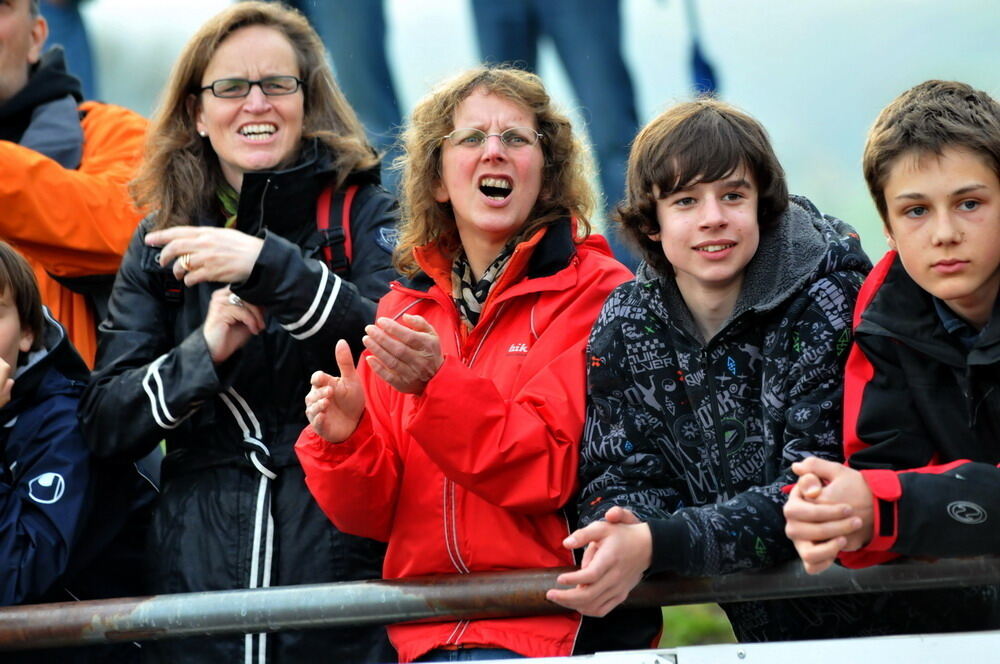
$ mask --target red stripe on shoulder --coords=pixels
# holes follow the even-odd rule
[[[843,424],[844,458],[846,462],[852,455],[869,446],[861,440],[857,432],[857,424],[860,413],[865,388],[874,375],[874,369],[872,364],[855,342],[851,348],[845,369]]]
[[[853,326],[856,328],[860,322],[862,314],[867,308],[885,280],[887,274],[897,258],[897,251],[889,250],[873,269],[866,278],[859,292],[854,311]]]

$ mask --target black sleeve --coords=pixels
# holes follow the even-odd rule
[[[115,281],[109,306],[109,318],[101,324],[99,348],[93,380],[84,393],[80,406],[80,417],[89,446],[99,457],[117,457],[135,461],[149,453],[170,430],[174,429],[202,404],[225,388],[228,362],[217,368],[213,363],[200,326],[183,339],[174,340],[171,304],[164,300],[164,283],[155,266],[143,239],[148,229],[148,222],[143,222],[134,235]]]
[[[386,192],[373,184],[360,189],[352,207],[351,232],[353,251],[349,279],[338,276],[322,260],[305,257],[299,246],[271,232],[265,232],[263,248],[248,279],[244,283],[232,285],[232,290],[247,301],[263,307],[280,322],[283,329],[295,340],[314,347],[320,352],[329,353],[338,339],[346,339],[358,353],[364,326],[373,321],[378,300],[386,291],[395,274],[390,260],[396,220],[396,201]]]
[[[1000,553],[1000,532],[989,517],[1000,512],[1000,470],[993,464],[957,459],[941,459],[923,413],[916,405],[912,395],[913,386],[904,369],[899,346],[887,337],[863,334],[856,339],[848,366],[846,384],[848,404],[845,431],[845,442],[850,466],[862,471],[877,501],[880,519],[879,529],[868,548],[857,554],[841,554],[846,560],[868,562],[871,552],[885,551],[912,556],[962,556]]]

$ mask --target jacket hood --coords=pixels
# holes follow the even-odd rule
[[[25,362],[18,367],[15,376],[15,381],[10,402],[0,410],[0,424],[5,423],[22,411],[26,404],[32,404],[38,401],[37,393],[42,390],[51,395],[69,387],[75,382],[74,393],[79,393],[89,379],[90,371],[68,339],[65,329],[51,315],[47,307],[43,307],[43,348],[29,353]],[[50,376],[51,370],[55,370],[55,376]]]
[[[63,97],[71,96],[78,102],[83,100],[82,88],[79,80],[66,71],[64,55],[61,47],[54,47],[45,53],[30,74],[27,84],[4,104],[0,106],[0,139],[19,143],[21,135],[28,125],[36,107]]]
[[[762,313],[775,309],[805,286],[835,272],[855,271],[864,276],[871,268],[871,263],[861,246],[859,236],[852,227],[839,219],[823,214],[806,198],[792,195],[789,200],[789,205],[774,227],[762,232],[758,250],[747,266],[742,290],[730,320],[750,311]],[[667,301],[673,304],[680,296],[674,277],[662,275],[643,263],[639,269],[637,279],[640,283],[658,281],[662,283]],[[686,306],[682,308],[689,318]]]

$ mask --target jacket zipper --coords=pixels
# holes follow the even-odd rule
[[[447,551],[452,563],[460,574],[468,574],[470,571],[462,556],[458,540],[456,509],[457,505],[456,496],[456,483],[445,476],[444,481],[445,506],[444,517],[445,542]],[[462,355],[463,362],[470,368],[474,365],[487,337],[494,327],[505,304],[501,303],[496,312],[491,318],[489,325],[481,335],[471,356],[467,358],[463,350],[460,337],[456,331],[456,346]],[[470,624],[470,620],[460,620],[448,638],[447,643],[452,644],[458,643]]]
[[[722,429],[714,378],[710,379],[708,375],[709,361],[708,349],[704,348],[702,352],[702,366],[706,367],[706,380],[708,384],[708,393],[711,404],[714,424],[713,428],[715,441],[718,449],[721,478],[724,489],[720,498],[727,499],[732,498],[732,479],[726,445],[721,433]]]

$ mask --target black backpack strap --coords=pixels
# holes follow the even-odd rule
[[[336,274],[343,276],[348,274],[353,253],[350,228],[352,203],[360,186],[351,185],[333,194],[332,185],[329,185],[322,190],[317,202],[316,226],[320,237],[320,246],[327,264]],[[331,228],[331,218],[336,224]]]

